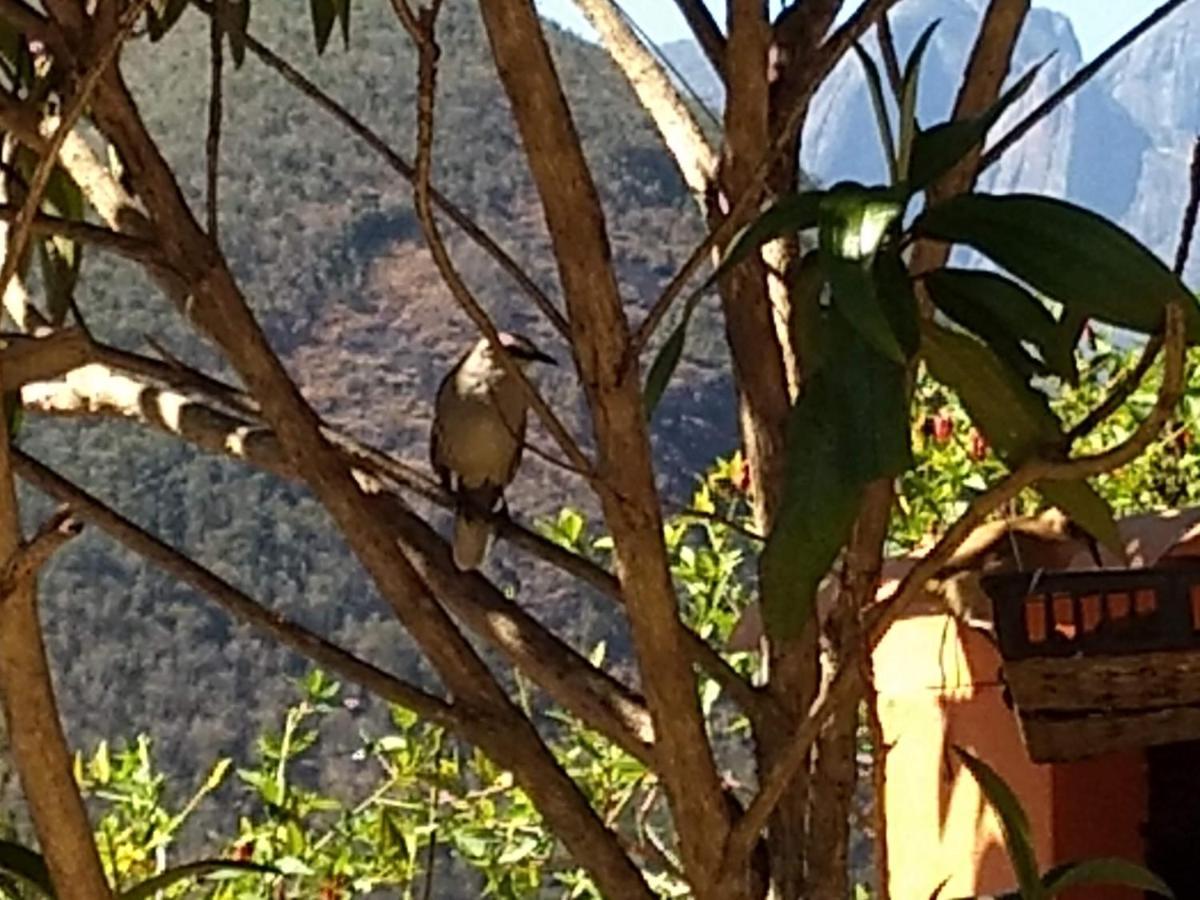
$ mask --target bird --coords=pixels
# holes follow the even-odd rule
[[[452,550],[454,564],[461,572],[479,568],[485,558],[492,532],[488,518],[503,506],[503,493],[515,476],[523,454],[527,412],[527,399],[519,380],[504,367],[492,342],[485,336],[477,341],[447,374],[438,388],[430,439],[430,459],[434,471],[455,502]],[[499,346],[523,372],[530,363],[557,364],[554,358],[538,349],[529,338],[519,334],[499,332]]]

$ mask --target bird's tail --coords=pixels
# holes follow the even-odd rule
[[[452,543],[453,557],[456,566],[463,571],[475,569],[481,565],[487,553],[492,532],[492,526],[483,513],[492,510],[499,499],[498,492],[491,487],[465,491],[457,506],[455,517]]]

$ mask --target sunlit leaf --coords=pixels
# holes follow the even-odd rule
[[[269,866],[244,861],[217,859],[207,859],[174,866],[140,883],[118,895],[118,900],[149,900],[160,892],[180,882],[220,873],[243,873],[280,874],[280,870]]]
[[[997,99],[989,109],[976,117],[943,123],[926,130],[918,128],[912,144],[912,154],[907,180],[911,190],[916,192],[924,189],[957,164],[975,147],[983,141],[987,133],[1005,111],[1029,89],[1046,60],[1044,59],[1035,65]]]
[[[1028,194],[1005,195],[965,194],[935,205],[921,216],[914,228],[923,236],[964,244],[978,250],[1044,295],[1088,316],[1148,334],[1161,329],[1167,302],[1182,302],[1188,315],[1189,339],[1200,340],[1200,311],[1184,284],[1158,258],[1124,230],[1095,213],[1061,200]]]
[[[819,236],[821,261],[833,292],[833,306],[860,335],[880,354],[897,362],[905,362],[906,355],[881,304],[873,269],[874,259],[888,231],[903,212],[903,203],[892,190],[865,187],[843,182],[831,189],[820,204],[819,218],[820,224]]]
[[[999,819],[1010,861],[1016,874],[1022,897],[1026,900],[1041,900],[1045,895],[1039,875],[1030,826],[1025,811],[1007,783],[988,765],[961,747],[955,746],[954,751],[959,760],[971,773],[976,780],[983,795]]]
[[[1165,897],[1175,897],[1174,893],[1160,878],[1139,864],[1119,858],[1097,858],[1057,866],[1048,872],[1043,881],[1046,897],[1052,897],[1071,887],[1090,885],[1118,885],[1156,893]]]
[[[983,271],[946,268],[930,273],[925,277],[925,284],[934,305],[943,313],[984,340],[1011,365],[1014,357],[1029,359],[1020,342],[1028,342],[1037,348],[1048,371],[1071,383],[1078,379],[1073,344],[1046,307],[1021,286],[998,274]]]

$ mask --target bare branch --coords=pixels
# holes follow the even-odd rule
[[[1167,0],[1144,19],[1114,42],[1049,96],[983,154],[978,171],[983,172],[994,164],[1036,125],[1052,113],[1058,106],[1092,79],[1103,67],[1147,32],[1184,4],[1188,0]]]
[[[702,0],[675,0],[677,6],[687,22],[697,42],[720,78],[724,79],[726,40],[711,12]]]
[[[575,4],[597,31],[608,54],[620,68],[657,128],[703,212],[705,208],[705,198],[715,173],[717,159],[701,128],[658,60],[638,38],[614,0],[574,0]]]
[[[352,115],[342,106],[266,45],[247,33],[245,37],[246,48],[267,66],[275,71],[294,87],[328,113],[361,140],[403,178],[410,183],[415,182],[415,168],[392,149],[382,137]],[[551,300],[516,261],[481,227],[465,212],[438,190],[430,188],[434,204],[508,274],[546,317],[553,327],[565,337],[569,334],[566,319]],[[210,16],[214,14],[211,0],[192,0],[194,6]]]
[[[90,343],[84,332],[76,328],[50,332],[44,336],[32,337],[24,335],[0,335],[0,369],[3,373],[5,388],[9,390],[20,388],[27,384],[58,378],[73,369],[85,364],[90,357]]]
[[[133,551],[212,599],[236,619],[251,626],[348,681],[358,684],[382,699],[405,707],[434,722],[458,730],[458,714],[450,704],[416,688],[364,661],[318,635],[265,608],[212,572],[148,533],[81,488],[21,451],[14,451],[14,469],[24,480],[58,501],[65,503],[84,521],[90,522]]]
[[[56,893],[65,900],[107,900],[111,895],[94,842],[86,809],[73,776],[72,761],[59,716],[38,614],[35,567],[10,585],[0,605],[0,697],[3,701],[10,750],[23,787],[27,804]],[[15,567],[20,566],[21,530],[19,509],[12,469],[12,455],[7,424],[0,421],[0,558]],[[0,358],[0,389],[7,381]]]
[[[694,891],[703,900],[733,874],[712,869],[709,848],[729,830],[729,816],[698,703],[695,677],[680,640],[677,600],[671,581],[663,538],[663,528],[636,365],[628,366],[633,348],[611,260],[612,256],[601,205],[532,0],[500,0],[480,4],[498,74],[509,98],[548,225],[567,304],[577,365],[591,411],[598,452],[599,494],[606,522],[614,540],[617,573],[622,581],[643,687],[654,720],[657,748],[672,764],[661,772]]]
[[[82,525],[73,515],[71,508],[61,508],[42,524],[31,539],[21,544],[0,575],[0,602],[21,587],[32,584],[43,568],[60,548],[80,533]]]
[[[76,89],[42,155],[28,185],[28,193],[9,233],[4,261],[0,271],[0,291],[4,290],[13,278],[28,245],[34,220],[64,142],[88,104],[94,90],[150,0],[135,0],[121,14],[116,30],[89,62],[89,67],[79,80]]]
[[[32,222],[31,234],[42,236],[59,236],[110,251],[125,258],[153,268],[161,268],[165,264],[157,247],[144,239],[85,222],[67,219],[38,212]],[[0,221],[13,222],[19,215],[20,207],[6,203],[0,205]]]

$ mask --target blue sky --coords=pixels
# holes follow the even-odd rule
[[[1071,18],[1086,57],[1093,56],[1119,35],[1155,8],[1161,0],[1035,0],[1034,6],[1044,6],[1063,12]],[[686,36],[686,26],[678,13],[673,0],[620,0],[623,7],[658,43]],[[583,21],[576,11],[572,0],[537,0],[539,8],[547,15],[576,30],[583,29]],[[723,7],[721,0],[706,0],[715,9]]]

